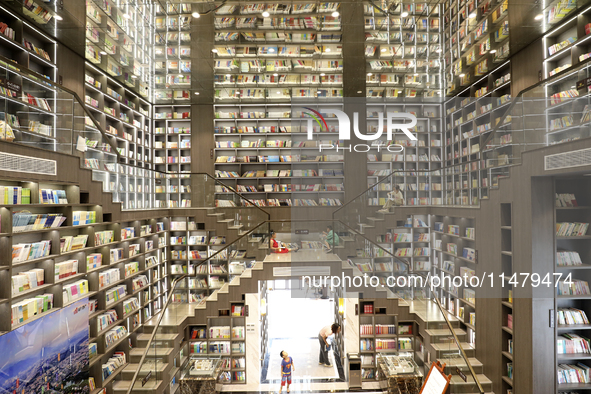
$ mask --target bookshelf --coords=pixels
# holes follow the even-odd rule
[[[179,3],[167,3],[165,8],[157,5],[155,20],[155,46],[154,51],[155,71],[154,84],[155,82],[154,103],[182,103],[190,100],[191,77],[191,33],[190,33],[192,14],[191,4]]]
[[[206,324],[198,325],[191,325],[188,327],[189,335],[189,355],[195,355],[199,354],[211,356],[220,356],[222,360],[221,365],[220,373],[217,378],[219,383],[228,384],[246,384],[246,330],[244,312],[244,303],[232,303],[232,310],[219,310],[220,317],[208,317]],[[241,307],[241,312],[233,312],[239,310],[234,307]]]
[[[294,110],[290,105],[268,104],[215,105],[215,176],[225,184],[237,191],[245,194],[259,206],[338,206],[344,202],[344,152],[319,151],[319,144],[338,144],[338,120],[327,113],[325,117],[328,127],[328,131],[322,131],[315,127],[314,131],[318,136],[316,140],[307,140],[307,119],[300,110]],[[216,188],[216,202],[218,206],[232,202],[226,199],[231,195],[219,184]],[[342,104],[319,103],[311,106],[320,111],[334,109],[342,109]]]
[[[448,0],[443,3],[443,38],[446,50],[444,56],[446,76],[446,96],[453,96],[487,74],[507,59],[510,54],[509,35],[508,1],[492,1],[478,2],[474,0],[465,2],[454,0]]]
[[[513,324],[514,320],[513,307],[513,285],[510,283],[511,277],[515,272],[513,268],[513,244],[512,221],[512,204],[508,203],[501,203],[501,262],[502,266],[501,272],[505,273],[505,285],[502,290],[502,341],[502,386],[504,392],[513,389],[514,372],[513,361],[513,334],[514,328]]]
[[[103,70],[122,85],[135,91],[144,98],[149,99],[152,95],[152,84],[151,80],[153,64],[153,55],[150,50],[154,45],[154,31],[152,25],[145,21],[153,18],[153,8],[151,4],[142,0],[132,5],[125,3],[115,3],[105,0],[89,0],[86,6],[86,43],[85,56],[88,61]]]
[[[327,118],[328,130],[314,129],[322,135],[312,142],[306,139],[307,117],[294,109],[293,99],[308,100],[305,106],[312,107],[322,113],[322,109],[342,109],[343,87],[343,67],[341,37],[341,23],[337,3],[256,4],[232,5],[218,9],[215,17],[214,74],[214,95],[215,169],[216,177],[240,193],[244,193],[259,206],[339,206],[344,200],[343,153],[320,152],[319,143],[338,145],[338,126],[336,118]],[[220,185],[215,192],[218,205],[230,204],[227,191]]]
[[[386,314],[386,308],[376,308],[373,301],[365,300],[360,300],[359,307],[360,308],[359,321],[360,332],[359,333],[362,375],[362,381],[370,382],[377,380],[377,354],[382,352],[393,353],[397,352],[398,348],[398,336],[397,315]]]
[[[475,234],[474,219],[460,217],[433,215],[431,217],[433,232],[432,250],[433,260],[432,275],[439,277],[444,285],[433,291],[440,301],[442,305],[466,327],[467,339],[468,343],[475,344],[476,324],[476,298],[474,289],[467,287],[455,287],[451,281],[443,278],[464,277],[470,278],[476,274],[477,254],[475,248]]]
[[[382,9],[389,9],[390,13],[388,17],[370,4],[364,5],[366,42],[365,55],[367,61],[366,98],[386,98],[407,99],[422,98],[441,99],[443,88],[442,66],[441,61],[442,45],[440,19],[440,5],[416,2],[400,2],[390,6],[384,1],[377,1]]]
[[[378,129],[380,113],[396,112],[411,113],[417,117],[417,125],[410,131],[417,136],[418,141],[411,141],[403,132],[394,132],[392,141],[388,141],[385,135],[373,142],[367,156],[368,188],[388,176],[390,180],[381,183],[373,188],[368,199],[370,205],[383,206],[388,198],[388,193],[394,189],[396,183],[402,191],[405,205],[441,205],[443,201],[441,162],[443,152],[441,135],[442,127],[442,121],[440,117],[441,105],[434,100],[430,103],[425,100],[412,102],[407,101],[403,104],[369,102],[367,109],[367,121],[368,133],[375,133]],[[388,148],[390,144],[397,144],[404,147],[404,151],[400,153],[396,147]],[[394,178],[389,176],[394,173],[398,174]]]
[[[556,317],[555,331],[557,344],[556,349],[557,392],[563,392],[575,390],[587,390],[591,387],[589,383],[580,383],[571,379],[567,381],[562,378],[561,373],[562,369],[571,369],[571,365],[577,365],[582,368],[589,368],[589,354],[577,349],[564,350],[562,344],[565,339],[564,335],[577,335],[588,337],[589,333],[589,326],[587,318],[589,311],[589,302],[590,296],[588,291],[573,291],[571,295],[567,295],[560,284],[555,293]],[[588,197],[589,183],[579,178],[565,178],[555,179],[554,186],[556,195],[555,214],[555,229],[561,223],[588,223],[590,215]],[[589,282],[588,261],[589,257],[586,240],[587,234],[568,236],[556,232],[555,241],[556,259],[554,273],[560,273],[564,276],[571,275],[573,282],[582,281]],[[573,207],[572,200],[576,201]]]
[[[444,173],[446,195],[445,203],[451,205],[477,205],[481,199],[488,199],[490,187],[496,186],[497,179],[492,177],[487,169],[492,166],[501,167],[509,164],[509,158],[513,156],[512,151],[518,142],[515,133],[511,133],[511,117],[507,116],[498,130],[501,135],[497,144],[485,147],[481,146],[488,135],[501,121],[511,102],[511,62],[505,62],[487,75],[470,85],[461,96],[455,97],[444,103],[445,117],[445,131],[442,137],[445,150],[443,161],[445,166]],[[496,159],[484,159],[485,155]]]
[[[55,82],[57,77],[56,56],[58,43],[43,33],[43,32],[17,17],[5,8],[0,7],[0,22],[7,26],[0,31],[0,55],[9,59],[13,59],[16,64],[23,66],[44,76],[48,79]],[[51,10],[40,7],[48,12],[48,16],[52,18],[52,14]]]
[[[120,153],[125,159],[125,163],[148,169],[153,169],[152,159],[151,104],[146,101],[91,64],[87,63],[85,73],[85,105],[92,114],[95,120],[101,125]]]
[[[37,182],[2,181],[1,229],[0,238],[4,255],[1,260],[6,263],[2,267],[6,280],[11,279],[12,286],[4,286],[0,308],[4,317],[0,322],[0,331],[8,332],[84,298],[89,298],[89,320],[90,350],[89,373],[95,380],[96,387],[109,389],[126,364],[120,366],[110,375],[103,375],[103,364],[117,352],[124,352],[129,361],[129,350],[141,326],[160,311],[169,288],[167,237],[169,219],[165,217],[132,220],[114,221],[111,214],[103,213],[101,206],[89,203],[89,193],[81,192],[79,185]],[[21,224],[22,215],[38,215],[56,214],[64,219],[45,229],[39,225],[27,227]],[[44,309],[35,310],[33,302],[37,297],[45,297]],[[60,197],[50,204],[52,194]]]
[[[154,105],[154,168],[158,171],[169,174],[169,176],[161,179],[159,184],[155,185],[155,206],[173,208],[191,206],[191,182],[189,174],[191,170],[191,107],[187,105]]]

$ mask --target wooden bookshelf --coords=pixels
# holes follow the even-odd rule
[[[513,291],[513,285],[506,280],[502,289],[502,295],[501,305],[502,315],[502,349],[501,353],[502,361],[502,385],[503,391],[513,390],[514,371],[513,354],[514,334]],[[501,227],[501,271],[507,276],[511,276],[515,272],[513,266],[513,248],[512,215],[512,203],[501,203],[500,207]]]
[[[187,173],[191,173],[191,107],[187,105],[155,105],[154,110],[154,168],[158,171],[171,174],[171,176],[162,179],[155,185],[155,207],[191,207],[191,184],[190,177]]]
[[[470,277],[475,275],[477,260],[477,256],[475,248],[476,237],[475,232],[474,219],[449,216],[431,215],[432,238],[432,247],[433,263],[431,268],[432,275],[442,278],[449,277]],[[475,289],[468,287],[457,287],[443,286],[444,287],[435,290],[435,294],[439,299],[442,305],[453,315],[459,319],[466,331],[468,343],[475,344],[475,328],[474,320],[476,316],[476,298]]]
[[[477,205],[481,199],[488,199],[490,188],[496,186],[497,180],[487,169],[492,166],[498,167],[508,164],[509,158],[513,157],[517,136],[511,135],[511,117],[502,118],[511,103],[510,62],[507,61],[466,88],[462,95],[450,99],[444,103],[445,119],[445,130],[442,134],[442,143],[445,148],[443,160],[443,167],[453,167],[445,170],[444,187],[446,192],[445,203],[451,205]],[[499,128],[501,136],[494,140],[491,146],[482,146],[489,133],[498,125],[502,119],[503,123]]]
[[[382,300],[359,299],[359,334],[362,375],[362,380],[367,382],[376,381],[378,376],[377,363],[377,354],[382,352],[389,353],[395,353],[399,351],[399,338],[398,333],[399,327],[397,314],[387,314],[387,306],[380,306],[384,304]],[[410,348],[409,352],[414,351]]]

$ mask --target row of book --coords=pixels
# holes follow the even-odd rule
[[[109,285],[117,282],[121,279],[120,274],[120,270],[118,269],[109,269],[99,273],[99,289],[101,289]]]
[[[575,195],[571,193],[556,193],[556,202],[555,206],[558,207],[578,207],[577,201]]]
[[[32,318],[44,312],[46,312],[53,308],[53,294],[47,293],[15,303],[11,307],[11,323],[13,326],[17,324],[23,323]]]
[[[16,186],[0,186],[0,200],[4,205],[15,204],[31,204],[31,190],[28,188],[24,188]]]
[[[51,228],[56,228],[60,226],[65,222],[66,218],[62,213],[51,213],[35,214],[27,212],[14,212],[12,218],[12,231],[15,233],[20,232],[40,230]]]
[[[94,253],[92,254],[91,254],[86,257],[87,267],[87,272],[88,272],[102,266],[102,254],[98,253]]]
[[[99,332],[104,330],[118,320],[118,316],[116,311],[112,309],[98,316],[97,317],[97,331]]]
[[[112,288],[108,290],[105,294],[106,305],[109,305],[123,298],[127,294],[125,285],[120,285]]]
[[[584,295],[591,295],[591,292],[589,287],[588,282],[581,280],[575,279],[571,279],[570,283],[566,281],[559,281],[556,287],[557,291],[557,295],[561,296]]]
[[[45,240],[39,242],[23,244],[16,244],[12,246],[12,262],[15,263],[39,258],[49,256],[51,253],[51,240]]]
[[[563,222],[564,223],[556,222],[556,235],[559,236],[573,237],[576,236],[582,236],[586,235],[590,223],[583,223],[573,222],[575,223]]]
[[[12,294],[17,295],[20,293],[37,288],[38,287],[44,285],[44,270],[39,268],[38,268],[27,271],[23,271],[11,277]]]
[[[557,256],[556,260],[558,266],[572,266],[583,265],[582,261],[578,252],[574,251],[558,251],[556,255]]]
[[[60,253],[64,253],[81,249],[85,248],[87,243],[88,238],[88,234],[82,234],[75,236],[64,236],[60,238]]]
[[[557,341],[557,354],[591,354],[591,342],[588,338],[571,333],[566,333],[558,336]]]
[[[558,324],[561,325],[578,325],[589,324],[589,321],[584,310],[579,309],[575,308],[558,308],[557,312]]]
[[[73,301],[83,296],[89,292],[88,281],[86,280],[81,280],[71,284],[64,285],[63,290],[63,301],[64,305]]]
[[[587,383],[591,383],[589,374],[591,367],[588,366],[582,363],[578,362],[577,364],[558,364],[557,373],[558,384],[568,384]]]
[[[78,274],[78,260],[69,260],[59,263],[55,263],[54,268],[54,274],[55,282],[69,277]]]

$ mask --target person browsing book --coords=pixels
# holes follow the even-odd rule
[[[283,386],[287,385],[286,389],[287,393],[290,393],[290,386],[292,382],[292,372],[295,372],[295,367],[293,363],[293,359],[289,356],[287,352],[281,350],[280,355],[282,357],[281,366],[281,384],[279,392],[280,393],[282,392]]]
[[[341,329],[340,325],[336,323],[325,327],[320,330],[318,337],[320,346],[319,361],[319,365],[323,365],[327,367],[333,366],[330,364],[328,352],[330,346],[328,342],[328,338],[336,334],[340,333]]]

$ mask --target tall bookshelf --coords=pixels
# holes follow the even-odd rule
[[[557,229],[555,240],[556,259],[554,272],[562,274],[563,278],[570,274],[572,282],[583,281],[588,283],[590,279],[588,267],[589,252],[587,247],[590,236],[588,231],[583,234],[565,234],[557,230],[560,223],[590,223],[589,182],[580,178],[566,178],[556,179],[554,185],[557,196],[555,208],[555,225]],[[557,386],[557,392],[564,392],[577,390],[587,390],[591,387],[590,383],[579,383],[572,379],[567,382],[560,381],[560,372],[564,365],[575,365],[579,363],[586,366],[590,366],[588,353],[582,353],[578,350],[568,350],[568,355],[561,350],[560,341],[564,339],[563,335],[573,334],[588,337],[591,326],[584,321],[561,321],[568,308],[576,308],[589,316],[591,295],[585,291],[576,291],[571,294],[563,295],[559,286],[556,290],[555,304],[557,309],[555,332],[557,338],[556,355],[557,374],[559,378]],[[559,204],[559,199],[571,201],[574,197],[576,201],[575,206],[565,206],[565,204]],[[569,197],[563,198],[566,193]]]
[[[502,167],[508,165],[512,154],[512,150],[517,142],[511,127],[511,117],[502,118],[511,103],[510,62],[506,62],[473,84],[460,96],[452,98],[445,103],[445,131],[442,136],[445,147],[444,161],[445,189],[445,203],[449,205],[477,205],[481,199],[488,199],[490,187],[496,186],[497,179],[490,176],[489,167]],[[484,139],[499,124],[498,132],[502,134],[498,144],[485,147],[481,146]],[[496,159],[489,160],[489,156]],[[504,124],[499,125],[502,119]]]
[[[514,319],[513,308],[513,290],[511,282],[511,277],[515,272],[513,268],[513,244],[512,221],[512,205],[509,203],[501,203],[501,255],[502,271],[506,276],[503,290],[502,301],[502,353],[502,386],[504,392],[513,389],[513,383],[514,377],[513,372],[514,368],[513,359],[513,334],[514,328],[513,323]]]
[[[367,62],[366,94],[367,98],[411,99],[420,98],[441,99],[443,90],[443,77],[441,65],[442,47],[440,16],[441,5],[417,2],[402,2],[394,3],[391,8],[384,0],[376,2],[384,10],[389,9],[389,15],[386,15],[369,3],[364,4],[366,42],[365,51]]]
[[[181,104],[190,100],[191,75],[191,50],[190,43],[191,39],[190,26],[192,17],[191,4],[181,3],[171,3],[167,2],[166,7],[156,6],[155,19],[155,43],[154,54],[156,74],[154,78],[155,85],[154,98],[154,103],[170,103]]]
[[[443,201],[441,163],[443,149],[441,133],[442,129],[442,121],[440,117],[441,105],[437,102],[429,103],[420,100],[413,103],[407,101],[401,104],[393,103],[374,103],[370,101],[367,107],[367,125],[369,133],[375,133],[378,129],[380,113],[384,114],[391,112],[411,113],[417,117],[417,125],[410,131],[417,136],[417,141],[413,141],[400,131],[393,133],[393,141],[387,141],[385,135],[373,143],[367,156],[368,188],[388,177],[388,180],[377,185],[370,193],[369,204],[383,206],[388,199],[388,193],[398,185],[402,191],[405,205],[441,205]],[[404,151],[400,152],[393,144],[404,146]]]
[[[224,310],[219,310],[219,316],[213,317],[208,317],[206,324],[189,326],[189,350],[191,355],[205,354],[211,356],[221,356],[222,360],[220,373],[217,378],[219,383],[226,384],[246,384],[246,330],[244,308],[244,303],[232,303],[230,309]]]
[[[507,59],[510,54],[509,35],[508,1],[492,0],[479,2],[475,0],[467,1],[448,0],[443,3],[443,36],[445,51],[444,57],[446,73],[446,95],[453,96],[489,72]]]
[[[431,219],[433,228],[432,255],[433,253],[432,275],[441,278],[442,287],[434,290],[434,294],[440,301],[442,305],[448,312],[457,317],[466,328],[468,343],[475,344],[476,324],[476,308],[475,291],[470,286],[464,287],[455,287],[450,279],[454,277],[464,277],[469,278],[476,274],[477,255],[475,248],[475,236],[474,219],[446,216],[432,215]]]
[[[191,207],[191,182],[189,173],[191,172],[191,107],[187,105],[155,105],[153,118],[154,124],[154,166],[156,170],[168,174],[167,178],[162,178],[155,188],[155,207]]]
[[[3,231],[0,235],[6,279],[11,278],[12,286],[4,286],[0,308],[4,317],[0,323],[2,332],[8,332],[85,298],[89,299],[89,312],[90,344],[94,347],[89,364],[89,372],[98,387],[109,388],[123,369],[119,368],[110,375],[103,376],[103,364],[116,351],[124,351],[129,361],[130,343],[134,343],[139,328],[161,310],[169,287],[167,248],[167,233],[170,219],[163,217],[125,221],[114,221],[111,214],[103,213],[102,207],[88,202],[89,194],[80,191],[79,185],[57,183],[2,181],[2,187],[18,190],[12,204],[3,204],[0,208]],[[35,215],[57,214],[64,218],[63,224],[48,228],[24,228],[14,215],[23,213]],[[30,301],[39,296],[48,296],[52,299],[45,308],[34,313]],[[58,203],[47,203],[48,190],[62,198]],[[23,282],[24,272],[38,271],[35,281],[29,276],[28,282]],[[111,319],[101,319],[108,313]]]
[[[382,307],[379,300],[359,299],[359,333],[362,381],[367,382],[375,382],[378,376],[377,363],[377,353],[395,353],[399,351],[400,339],[398,334],[399,326],[397,314],[387,314],[387,307]],[[404,335],[405,341],[410,336]],[[408,351],[412,352],[412,348]]]
[[[113,2],[106,0],[89,0],[86,4],[86,46],[85,55],[87,60],[107,73],[124,86],[132,89],[148,100],[152,94],[152,84],[151,80],[153,65],[154,30],[151,22],[153,17],[153,6],[144,0],[139,1],[132,5],[127,3]]]
[[[328,108],[342,109],[343,86],[342,71],[341,21],[338,11],[339,3],[304,3],[229,5],[216,10],[215,24],[214,69],[216,162],[215,167],[216,176],[241,193],[247,193],[258,206],[336,206],[344,203],[343,154],[323,154],[317,147],[322,142],[337,144],[336,119],[327,119],[329,130],[322,130],[322,137],[314,141],[306,141],[307,118],[291,104],[291,99],[310,100],[305,104],[321,112]],[[227,204],[227,191],[220,187],[216,192],[216,199],[220,205]]]

